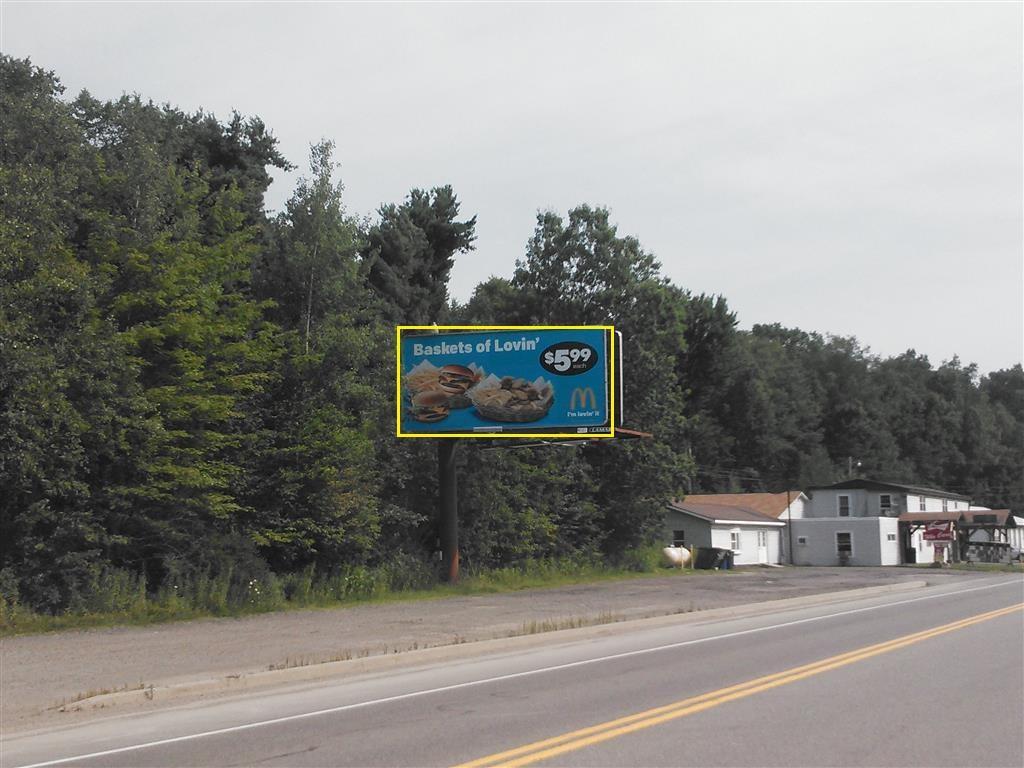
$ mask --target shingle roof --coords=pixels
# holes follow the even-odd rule
[[[963,513],[958,511],[936,512],[908,512],[900,514],[898,518],[899,522],[919,523],[936,522],[955,522],[960,520]]]
[[[692,503],[689,499],[683,500],[674,500],[668,505],[670,509],[688,514],[712,522],[728,522],[771,525],[775,526],[784,525],[784,523],[772,517],[744,507],[732,505],[708,504],[700,504]]]
[[[691,494],[685,497],[685,502],[694,504],[742,507],[776,519],[785,513],[787,506],[787,492],[779,493],[747,493],[725,494]],[[801,494],[800,490],[789,491],[789,503],[794,502]]]
[[[1001,510],[981,510],[934,512],[909,512],[901,514],[898,518],[899,522],[915,523],[938,522],[946,522],[950,521],[962,523],[964,527],[986,526],[1001,527],[1017,527],[1016,521],[1010,510],[1005,509]]]
[[[967,501],[971,500],[969,496],[937,489],[929,488],[920,486],[870,480],[862,478],[858,478],[826,486],[813,486],[807,489],[813,495],[814,490],[842,490],[847,489],[894,490],[919,495],[923,495],[935,498],[946,498]]]

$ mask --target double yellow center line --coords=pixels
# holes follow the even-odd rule
[[[511,768],[528,765],[712,708],[728,702],[743,698],[857,662],[944,634],[1021,610],[1024,604],[1019,604],[977,615],[958,621],[845,653],[662,706],[477,759],[460,765],[455,768],[477,768],[492,767]]]

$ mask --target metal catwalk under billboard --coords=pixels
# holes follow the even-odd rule
[[[511,327],[447,326],[436,330],[419,326],[399,326],[396,385],[397,433],[400,437],[499,437],[544,434],[589,438],[614,435],[614,329],[610,326],[549,326]]]

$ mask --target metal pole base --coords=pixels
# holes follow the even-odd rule
[[[457,478],[455,457],[457,441],[450,439],[441,439],[438,444],[439,500],[439,523],[442,557],[445,564],[448,583],[457,583],[459,576],[459,560],[457,502]]]

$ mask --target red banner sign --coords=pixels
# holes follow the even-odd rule
[[[953,541],[954,535],[951,522],[930,522],[925,525],[923,536],[924,541]]]

